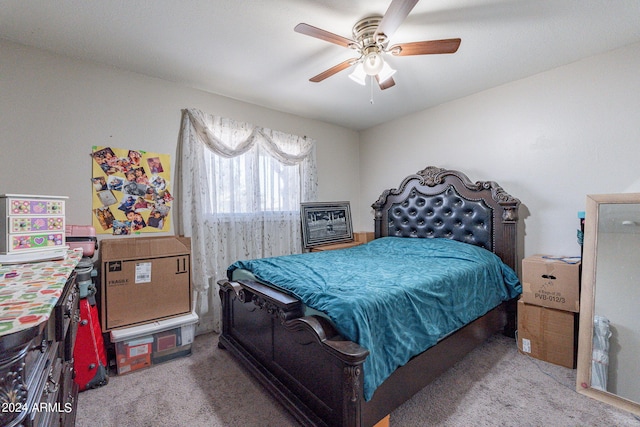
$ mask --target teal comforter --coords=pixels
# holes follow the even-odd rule
[[[239,268],[251,271],[258,280],[281,289],[298,298],[307,306],[325,313],[332,321],[341,335],[368,349],[370,353],[364,364],[364,400],[370,400],[376,388],[398,367],[403,365],[412,357],[432,346],[444,337],[486,313],[504,301],[518,296],[522,291],[517,275],[494,254],[482,248],[448,239],[404,238],[387,237],[374,240],[367,244],[341,250],[309,253],[236,262],[229,267],[227,276],[232,277],[232,272]]]

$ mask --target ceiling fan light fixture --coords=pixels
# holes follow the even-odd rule
[[[364,69],[363,63],[359,62],[354,69],[349,75],[349,78],[361,85],[366,85],[366,80],[367,74]]]
[[[378,74],[379,83],[383,83],[384,82],[393,76],[396,72],[396,70],[391,67],[387,62],[384,62],[381,70]]]
[[[371,82],[375,78],[382,90],[395,86],[395,81],[391,78],[395,71],[385,61],[385,54],[396,56],[405,56],[455,53],[460,45],[461,39],[457,38],[411,42],[399,44],[388,47],[389,41],[397,29],[418,2],[418,0],[390,0],[391,3],[383,16],[379,15],[367,16],[356,23],[352,29],[353,38],[349,39],[305,23],[301,23],[295,26],[294,31],[347,48],[352,49],[358,53],[359,57],[346,60],[309,79],[312,82],[319,82],[337,73],[355,65],[355,68],[349,76],[353,80],[362,85],[366,85],[367,76],[371,77]]]
[[[365,55],[362,62],[364,71],[367,75],[374,76],[378,74],[383,68],[385,62],[382,57],[376,50]]]

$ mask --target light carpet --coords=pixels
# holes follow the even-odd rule
[[[640,420],[633,415],[582,395],[575,391],[576,371],[533,359],[519,353],[514,340],[497,334],[391,414],[390,427],[437,426],[465,427],[482,426],[594,426],[640,427]],[[217,347],[218,334],[205,334],[195,338],[192,355],[120,376],[111,376],[106,386],[80,393],[76,425],[80,427],[145,427],[176,426],[241,427],[294,427],[300,424],[263,389],[259,383],[247,374],[228,352]]]

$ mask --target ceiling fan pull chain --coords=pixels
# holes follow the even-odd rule
[[[370,104],[372,104],[374,103],[373,94],[373,76],[369,76],[370,78]]]

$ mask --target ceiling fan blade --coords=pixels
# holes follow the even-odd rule
[[[376,31],[376,34],[384,34],[387,38],[391,38],[392,36],[418,2],[418,0],[393,0],[383,17]]]
[[[296,32],[313,37],[336,44],[345,47],[349,47],[356,42],[354,41],[338,35],[304,23],[299,23],[294,29]]]
[[[355,57],[350,59],[346,60],[341,63],[336,65],[321,73],[309,79],[312,82],[319,82],[349,67],[354,64],[357,60]]]
[[[387,51],[396,56],[422,55],[429,54],[448,54],[456,52],[461,42],[461,38],[455,38],[453,39],[448,39],[427,41],[403,43],[391,46]]]
[[[384,81],[382,82],[380,82],[378,75],[376,75],[376,79],[378,83],[381,90],[384,90],[389,88],[395,85],[395,82],[392,77],[390,77]]]

